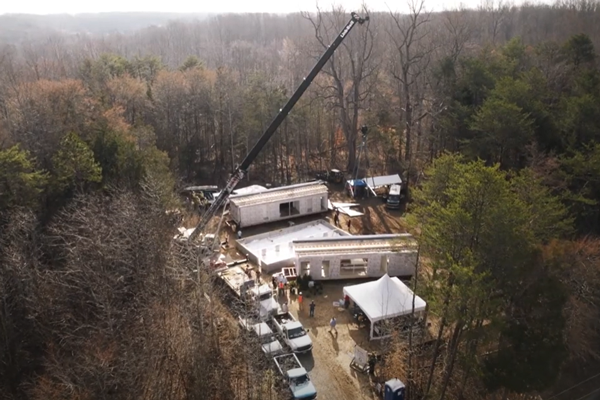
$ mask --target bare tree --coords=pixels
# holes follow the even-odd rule
[[[404,160],[408,165],[410,177],[410,165],[412,158],[412,137],[415,126],[426,114],[415,115],[415,109],[422,110],[424,88],[420,86],[420,81],[427,69],[433,48],[428,38],[431,32],[429,25],[430,19],[430,13],[426,12],[424,6],[424,0],[410,0],[409,5],[410,11],[407,16],[389,12],[392,18],[392,25],[388,30],[388,34],[394,46],[394,52],[390,61],[390,74],[397,83],[398,98],[400,99],[403,125],[400,134],[404,133],[405,141]],[[398,157],[402,160],[402,146],[400,145]]]
[[[356,163],[357,140],[360,115],[364,103],[371,93],[373,87],[376,83],[376,75],[379,69],[378,61],[374,52],[374,32],[368,21],[363,28],[353,32],[343,43],[327,64],[323,71],[329,78],[325,85],[321,85],[321,89],[333,100],[338,112],[340,125],[345,138],[348,153],[347,170],[353,170]],[[347,13],[341,8],[333,8],[331,12],[322,12],[319,8],[316,16],[308,13],[303,14],[312,24],[317,42],[322,50],[326,49],[339,32],[340,28],[347,22]],[[362,13],[367,14],[369,9],[363,7]]]

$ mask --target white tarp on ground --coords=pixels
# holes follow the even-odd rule
[[[343,292],[351,298],[372,322],[388,319],[412,313],[412,304],[413,292],[403,283],[396,277],[391,278],[386,274],[378,280],[361,284],[343,287]],[[426,302],[416,295],[415,300],[415,312],[425,311]]]
[[[362,212],[356,211],[349,208],[361,205],[358,203],[346,203],[332,202],[328,199],[328,209],[331,210],[337,209],[342,213],[351,217],[360,216],[364,215]]]
[[[339,208],[340,212],[349,216],[349,217],[353,217],[365,215],[362,212],[356,211],[349,208]]]
[[[384,186],[396,184],[401,184],[402,180],[398,174],[393,175],[382,176],[370,177],[363,179],[371,189],[375,189]]]

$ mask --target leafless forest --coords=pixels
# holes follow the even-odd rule
[[[222,184],[348,19],[349,10],[336,9],[310,14],[270,15],[266,14],[220,15],[198,20],[178,20],[125,33],[50,32],[0,43],[0,399],[282,399],[265,368],[267,362],[242,345],[235,322],[226,314],[208,278],[197,270],[197,257],[171,243],[173,223],[163,211],[177,205],[175,189],[183,184]],[[597,235],[600,228],[600,72],[595,50],[600,46],[600,8],[595,1],[579,0],[544,6],[487,2],[478,9],[428,13],[426,2],[412,1],[410,14],[371,12],[369,23],[352,31],[251,168],[249,182],[286,184],[306,179],[316,170],[334,168],[351,171],[356,167],[367,173],[401,173],[411,190],[420,188],[433,161],[449,151],[497,168],[502,177],[523,179],[510,190],[522,197],[514,204],[541,219],[546,230],[531,228],[531,246],[519,261],[529,269],[525,282],[544,282],[545,286],[522,286],[514,295],[482,285],[479,301],[491,293],[508,301],[491,311],[469,314],[477,301],[470,297],[458,308],[447,307],[458,286],[452,274],[441,286],[425,285],[440,322],[435,352],[412,352],[407,361],[401,345],[388,365],[411,369],[409,399],[503,399],[554,393],[584,376],[600,361],[600,251]],[[507,333],[511,320],[529,328],[519,333],[532,357],[517,366],[510,365],[516,329]],[[367,159],[357,160],[361,125],[369,126]],[[569,216],[559,220],[544,212],[555,199]],[[501,259],[511,244],[499,242],[489,253]],[[435,260],[434,243],[426,259]],[[518,308],[514,297],[530,303]],[[477,286],[470,276],[466,287]]]

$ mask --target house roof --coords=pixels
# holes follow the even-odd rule
[[[231,197],[230,199],[231,204],[239,207],[249,206],[264,203],[268,203],[282,201],[294,201],[295,199],[312,196],[321,195],[327,195],[328,191],[327,187],[322,181],[314,181],[316,182],[311,182],[281,187],[258,193],[253,193]]]
[[[403,252],[416,253],[418,244],[410,234],[384,234],[380,235],[341,236],[337,237],[306,239],[292,241],[296,256],[323,254],[349,254],[382,252],[380,253],[397,252],[401,253]]]

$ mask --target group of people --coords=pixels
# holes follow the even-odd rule
[[[340,227],[340,210],[337,208],[335,208],[333,220],[336,227]],[[347,224],[347,229],[350,233],[351,227],[351,221],[350,217],[347,221],[346,226]]]

